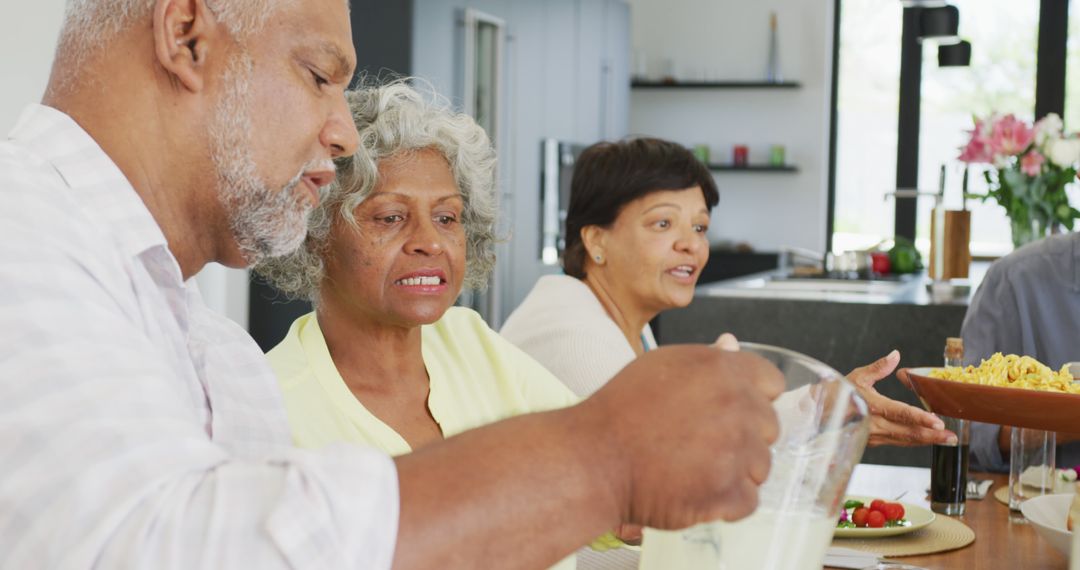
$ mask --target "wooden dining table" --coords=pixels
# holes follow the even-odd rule
[[[1008,484],[1007,474],[969,473],[969,479],[990,479],[995,483],[984,499],[966,501],[966,514],[956,517],[975,532],[975,541],[966,547],[936,554],[889,558],[894,561],[934,570],[1022,569],[1027,570],[1068,570],[1068,559],[1038,535],[1035,530],[1018,512],[1014,512],[993,497],[993,491]],[[884,496],[896,489],[907,490],[901,501],[928,506],[924,491],[929,481],[929,469],[859,465],[849,487],[849,494]]]

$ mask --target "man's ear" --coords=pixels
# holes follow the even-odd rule
[[[175,83],[192,92],[198,92],[203,89],[207,70],[206,59],[211,52],[218,53],[223,52],[222,37],[216,19],[203,0],[157,0],[153,15],[153,38],[157,60]]]

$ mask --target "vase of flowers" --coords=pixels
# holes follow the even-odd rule
[[[996,115],[982,119],[977,118],[968,143],[958,158],[964,163],[989,165],[984,174],[989,190],[984,194],[966,194],[984,201],[993,198],[1004,208],[1010,220],[1014,247],[1045,237],[1049,231],[1059,226],[1072,230],[1080,212],[1069,204],[1065,187],[1077,178],[1077,165],[1080,160],[1080,137],[1075,133],[1064,134],[1062,120],[1057,114],[1050,114],[1031,125],[1011,115]]]

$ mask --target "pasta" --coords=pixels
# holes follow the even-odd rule
[[[1066,365],[1056,372],[1032,357],[996,353],[988,359],[984,359],[978,367],[970,365],[966,367],[948,367],[931,371],[930,376],[934,378],[989,386],[1006,387],[1076,394],[1080,394],[1080,386],[1073,384],[1073,378]]]

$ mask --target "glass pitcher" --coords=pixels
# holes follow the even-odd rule
[[[712,570],[820,570],[834,531],[849,478],[865,447],[869,433],[869,412],[866,404],[846,378],[828,366],[803,354],[773,346],[742,342],[739,349],[762,356],[780,369],[786,380],[786,392],[773,403],[781,428],[780,436],[771,448],[772,463],[769,475],[760,490],[759,506],[753,514],[741,521],[708,523],[677,531],[645,530],[639,569],[644,570],[686,570],[704,568]]]

